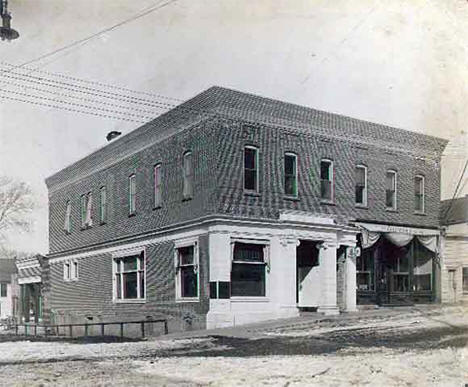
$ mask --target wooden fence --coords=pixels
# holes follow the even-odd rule
[[[145,329],[147,324],[160,323],[164,323],[164,334],[168,334],[168,328],[167,319],[156,319],[154,320],[140,320],[136,321],[114,322],[85,323],[77,324],[54,324],[50,325],[28,324],[15,324],[15,334],[19,336],[19,327],[24,327],[24,335],[38,336],[38,328],[43,330],[45,337],[50,336],[60,336],[61,327],[64,334],[64,336],[73,337],[73,327],[84,327],[84,337],[89,337],[89,327],[96,326],[100,326],[100,335],[105,336],[105,326],[115,325],[120,326],[120,338],[124,339],[124,326],[132,324],[135,325],[140,325],[141,337],[145,338]]]

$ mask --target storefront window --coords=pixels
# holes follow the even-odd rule
[[[249,244],[236,242],[234,247],[231,277],[231,296],[254,296],[261,297],[265,296],[265,277],[266,265],[264,253],[265,245],[261,244]]]
[[[356,258],[357,284],[358,290],[374,290],[374,266],[373,254],[371,249],[367,249],[363,250],[361,256]]]
[[[430,291],[432,287],[432,263],[433,253],[427,249],[418,242],[415,242],[414,250],[413,287],[413,291]]]
[[[392,269],[392,286],[391,290],[395,292],[409,292],[409,282],[408,259],[408,255],[401,257],[396,257],[392,262],[391,271]]]

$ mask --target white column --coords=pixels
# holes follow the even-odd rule
[[[319,251],[320,274],[321,278],[321,294],[322,298],[318,310],[326,315],[335,315],[340,313],[337,305],[337,292],[336,285],[337,287],[336,275],[337,253],[337,246],[336,242],[325,242],[318,245]]]
[[[231,268],[231,252],[230,235],[223,233],[209,233],[209,278],[210,282],[216,282],[221,281],[226,282],[230,282]],[[231,326],[233,325],[233,317],[231,311],[229,299],[210,299],[209,305],[210,303],[209,311],[207,315],[207,329]]]
[[[345,272],[345,310],[348,312],[353,312],[357,310],[356,305],[356,264],[355,247],[348,247],[346,251]]]
[[[279,309],[278,313],[280,317],[286,317],[295,316],[299,314],[296,301],[296,288],[297,284],[296,273],[296,260],[297,238],[283,238],[279,239],[274,237],[271,243],[271,248],[274,252],[275,262],[274,260],[275,266],[272,266],[272,279],[276,282],[271,284],[271,288],[276,288],[277,299],[275,300],[278,305]]]

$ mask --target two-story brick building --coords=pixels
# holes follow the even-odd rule
[[[86,317],[107,320],[168,316],[175,330],[190,321],[197,327],[218,327],[280,317],[296,316],[301,308],[315,308],[327,314],[356,310],[356,303],[432,302],[436,297],[438,218],[440,195],[440,156],[447,142],[440,139],[214,86],[161,116],[50,177],[46,181],[49,191],[50,252],[47,259],[47,296],[43,307],[57,319],[79,321]]]

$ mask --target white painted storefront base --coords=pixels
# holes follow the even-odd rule
[[[210,307],[207,316],[207,329],[240,325],[281,318],[295,317],[299,315],[300,305],[314,308],[327,315],[338,314],[337,297],[337,278],[336,274],[337,250],[340,245],[354,247],[356,242],[356,230],[335,225],[332,219],[326,218],[309,217],[301,213],[295,221],[294,214],[288,213],[283,220],[284,224],[263,224],[259,222],[252,224],[220,224],[209,228],[210,282],[230,282],[231,275],[233,243],[238,242],[265,244],[268,248],[269,262],[265,282],[266,292],[265,297],[232,297],[228,299],[210,299]],[[298,302],[296,254],[301,240],[315,241],[319,250],[319,264],[302,283]],[[347,272],[345,283],[346,311],[356,311],[356,269],[355,262],[350,262],[346,267]]]

